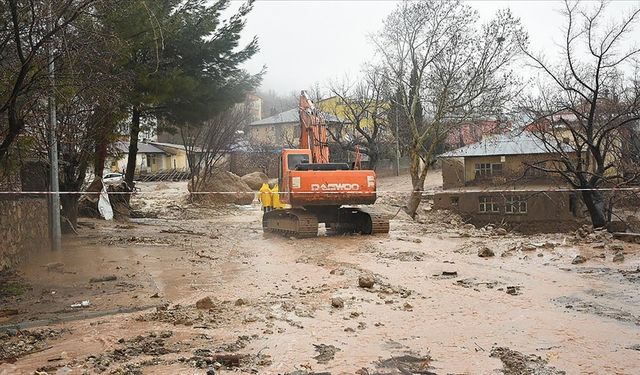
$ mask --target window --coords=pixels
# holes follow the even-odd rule
[[[507,196],[506,198],[505,213],[512,214],[520,214],[527,213],[527,202],[526,197],[517,195],[513,195],[511,196]]]
[[[458,206],[459,202],[459,197],[455,196],[451,196],[453,197],[450,197],[450,205],[453,206]]]
[[[493,197],[486,196],[483,196],[479,197],[479,212],[482,213],[495,213],[499,212],[499,206],[495,198]]]
[[[309,156],[305,154],[289,154],[288,156],[287,154],[287,159],[288,169],[291,170],[295,170],[297,166],[298,165],[302,163],[309,163]]]
[[[475,169],[476,177],[487,177],[491,176],[502,175],[503,171],[503,165],[500,163],[475,163]]]
[[[532,165],[528,166],[526,171],[526,175],[533,177],[541,177],[546,176],[546,172],[543,170],[547,168],[546,162],[542,161],[543,162],[537,162]]]
[[[477,163],[476,165],[475,163],[475,168],[476,176],[490,176],[491,174],[491,164],[485,163]]]
[[[497,163],[495,164],[491,164],[491,174],[494,175],[502,175],[503,170],[503,166],[501,163]]]

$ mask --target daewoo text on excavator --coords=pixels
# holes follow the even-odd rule
[[[279,174],[278,179],[280,200],[292,207],[265,212],[263,216],[263,228],[265,232],[272,232],[297,237],[317,237],[319,223],[325,223],[326,230],[340,233],[355,232],[366,234],[389,233],[389,220],[385,215],[366,209],[348,205],[372,205],[376,200],[376,176],[374,170],[361,170],[358,151],[353,167],[346,163],[330,163],[327,136],[327,126],[323,116],[316,108],[306,92],[302,90],[299,105],[300,127],[299,149],[283,149],[279,159]]]

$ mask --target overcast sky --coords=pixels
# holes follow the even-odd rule
[[[257,34],[261,51],[245,66],[250,72],[258,72],[264,64],[268,67],[261,89],[266,90],[272,89],[281,94],[286,94],[313,86],[316,82],[323,85],[333,80],[357,74],[363,63],[371,59],[374,54],[374,47],[367,37],[382,28],[382,20],[397,7],[398,1],[372,1],[368,0],[350,1],[324,0],[320,1],[306,0],[288,1],[258,0],[248,18],[244,34],[245,43]],[[558,1],[485,1],[475,0],[467,3],[478,10],[483,21],[491,18],[499,8],[510,8],[515,16],[519,17],[529,34],[532,48],[553,55],[554,41],[560,41],[563,18],[558,11],[564,4]],[[635,6],[640,5],[640,1],[618,1],[610,3],[608,14],[615,17]],[[636,27],[634,40],[640,41],[640,27]],[[233,2],[236,7],[243,2]]]

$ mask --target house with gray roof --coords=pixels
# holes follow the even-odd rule
[[[443,170],[443,189],[458,188],[469,186],[481,186],[502,185],[510,181],[517,181],[521,184],[526,183],[544,184],[550,180],[556,185],[558,180],[544,171],[552,165],[546,165],[558,158],[553,158],[555,148],[551,148],[535,134],[531,132],[518,130],[511,132],[488,137],[479,142],[439,155]],[[570,144],[561,144],[558,146],[566,152],[571,152]]]
[[[490,223],[506,225],[524,232],[531,231],[553,231],[572,228],[578,224],[581,211],[576,193],[569,191],[566,183],[548,170],[555,170],[558,157],[554,150],[562,150],[564,155],[572,153],[572,147],[562,140],[552,148],[540,139],[540,135],[527,131],[518,131],[490,136],[479,142],[439,155],[442,167],[443,190],[434,194],[434,208],[453,210],[475,225],[480,226]]]

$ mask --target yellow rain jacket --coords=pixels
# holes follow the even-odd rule
[[[272,207],[272,192],[267,183],[263,183],[260,189],[259,190],[259,198],[262,205],[262,207]]]
[[[275,184],[273,188],[271,189],[272,195],[272,200],[273,208],[279,209],[280,208],[284,208],[284,206],[280,201],[278,184]]]

